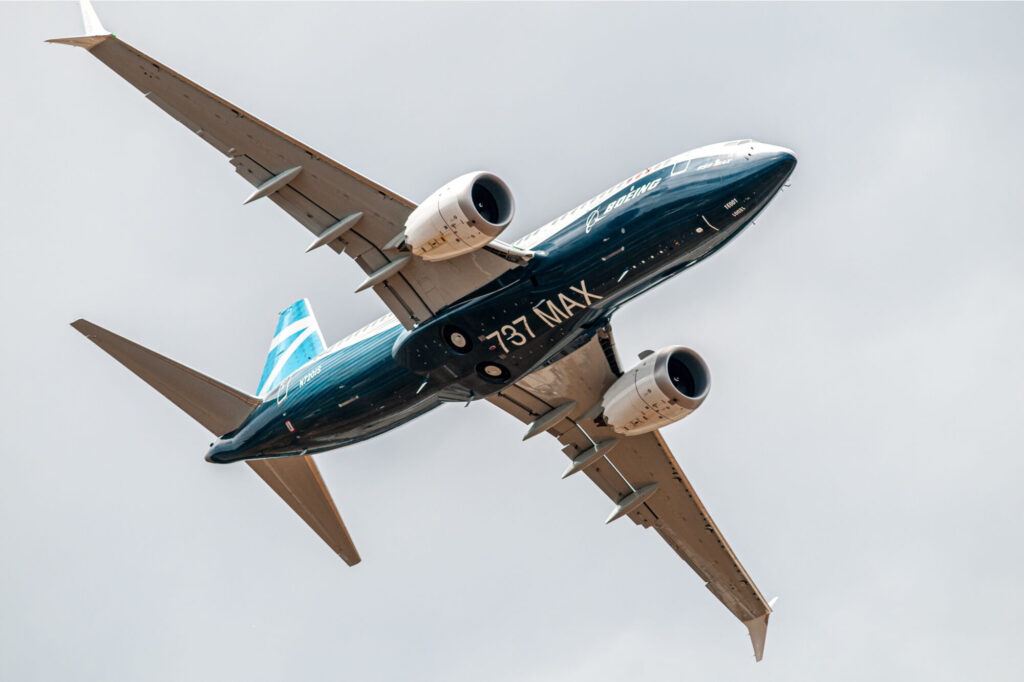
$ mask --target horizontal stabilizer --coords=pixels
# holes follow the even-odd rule
[[[260,403],[258,399],[228,386],[83,319],[70,323],[77,330],[217,436],[221,436],[238,428]]]
[[[361,559],[325,485],[312,456],[293,456],[280,458],[248,460],[249,466],[350,566],[360,563]]]

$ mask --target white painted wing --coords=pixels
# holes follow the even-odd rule
[[[597,443],[618,437],[623,440],[607,455],[621,476],[603,460],[583,470],[616,505],[632,493],[623,476],[638,490],[653,483],[658,484],[654,494],[627,515],[638,525],[654,528],[706,583],[706,587],[748,628],[758,661],[763,655],[767,623],[771,609],[739,561],[681,469],[659,432],[623,437],[583,416],[601,397],[620,372],[609,328],[605,328],[582,348],[516,383],[487,400],[526,423],[531,423],[547,412],[573,400],[577,405],[547,430],[563,444],[563,451],[571,460],[592,446],[591,438]],[[586,430],[590,439],[582,433],[580,427]]]
[[[345,167],[266,124],[109,34],[50,40],[84,48],[143,93],[151,101],[227,157],[238,173],[257,189],[250,198],[266,196],[318,237],[351,215],[362,214],[342,236],[328,245],[334,250],[350,255],[367,274],[381,271],[387,264],[405,256],[390,248],[416,204]],[[508,255],[500,255],[496,246],[442,262],[433,263],[414,258],[397,272],[372,287],[407,329],[515,266]],[[286,182],[270,187],[267,182],[277,177]]]

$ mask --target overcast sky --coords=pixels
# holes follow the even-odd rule
[[[508,236],[518,237],[652,162],[706,143],[748,137],[793,148],[800,160],[791,185],[744,235],[710,260],[630,304],[614,320],[619,352],[628,364],[640,350],[681,343],[700,350],[713,371],[712,395],[697,414],[665,430],[665,437],[732,546],[767,598],[778,595],[763,663],[755,665],[746,631],[656,534],[625,522],[603,525],[611,503],[586,477],[559,480],[566,461],[551,437],[520,443],[523,425],[490,405],[447,406],[374,441],[317,457],[364,562],[347,568],[247,467],[208,465],[204,429],[69,328],[80,315],[245,390],[254,392],[278,312],[297,298],[310,297],[329,343],[382,314],[373,293],[351,294],[363,274],[327,249],[304,255],[310,235],[270,202],[240,205],[251,189],[225,160],[84,51],[41,42],[82,31],[74,4],[0,4],[0,303],[3,307],[0,475],[0,678],[7,680],[624,680],[1019,680],[1024,666],[1022,565],[1024,456],[1024,228],[1020,221],[1024,64],[1023,5],[366,4],[99,4],[99,16],[119,37],[318,150],[416,201],[461,172],[487,168],[509,182],[519,207]]]

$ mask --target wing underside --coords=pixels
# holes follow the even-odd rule
[[[463,297],[517,265],[517,252],[511,248],[486,248],[446,261],[432,262],[411,258],[397,250],[407,217],[416,204],[288,136],[191,81],[110,34],[55,39],[49,41],[82,47],[144,94],[146,98],[228,158],[237,173],[255,188],[245,203],[266,196],[306,228],[324,245],[352,257],[368,276],[360,288],[372,288],[406,328],[431,317],[437,310]],[[93,29],[103,30],[97,21]]]
[[[516,265],[514,258],[498,249],[484,249],[440,263],[409,259],[395,250],[413,203],[280,132],[107,33],[86,2],[82,2],[87,35],[51,41],[83,47],[144,94],[152,102],[228,158],[238,174],[255,188],[248,200],[268,197],[304,226],[320,242],[355,259],[367,275],[366,288],[372,288],[407,329],[433,315],[437,310],[467,295]],[[658,432],[626,438],[584,471],[615,504],[620,512],[644,527],[653,527],[706,583],[708,588],[749,628],[757,659],[761,658],[770,608],[722,536]],[[601,442],[617,438],[610,430],[584,417],[620,372],[609,330],[604,329],[583,348],[488,399],[525,423],[535,424],[561,406],[562,412],[542,429],[557,437],[569,457],[575,460]],[[258,474],[349,564],[360,559],[311,458],[299,457],[249,463]]]
[[[582,348],[487,399],[526,424],[543,423],[544,416],[571,402],[576,404],[545,429],[560,441],[564,453],[573,461],[585,458],[597,444],[618,439],[617,443],[582,471],[617,505],[614,510],[622,511],[638,525],[655,529],[669,545],[704,581],[708,589],[748,628],[757,660],[762,658],[768,617],[771,609],[735,555],[675,459],[659,432],[621,437],[605,426],[599,426],[588,412],[599,403],[604,392],[617,377],[618,365],[609,328],[604,328]]]

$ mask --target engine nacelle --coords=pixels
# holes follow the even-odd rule
[[[405,227],[405,243],[413,254],[429,261],[446,260],[483,247],[498,236],[509,224],[514,214],[514,202],[510,190],[501,179],[490,173],[478,171],[463,175],[450,182],[419,205],[408,217]]]
[[[700,406],[708,394],[710,387],[709,369],[703,359],[693,350],[678,346],[670,346],[649,355],[619,378],[605,393],[602,404],[604,421],[617,433],[635,435],[649,432],[684,418]]]

